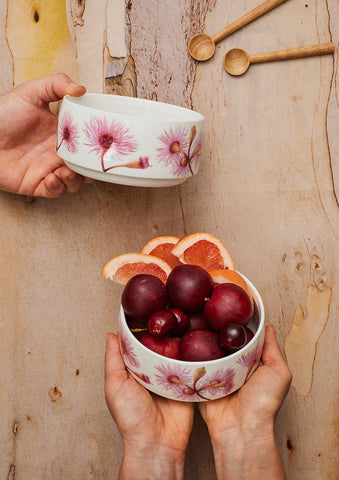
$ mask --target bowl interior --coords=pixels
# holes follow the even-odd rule
[[[182,107],[165,103],[149,100],[123,96],[104,94],[86,94],[81,97],[74,97],[66,95],[64,98],[65,102],[71,104],[83,107],[83,108],[122,115],[126,115],[132,117],[157,121],[165,121],[169,123],[178,122],[196,122],[201,121],[205,118],[201,114],[192,110]]]

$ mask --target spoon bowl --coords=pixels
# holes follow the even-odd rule
[[[238,48],[234,48],[227,52],[224,57],[224,67],[226,71],[232,75],[237,76],[241,75],[246,72],[250,65],[250,58],[248,54],[243,50]]]
[[[214,55],[215,51],[215,43],[211,37],[206,34],[202,33],[198,33],[189,40],[188,49],[190,53],[193,58],[199,61],[205,61],[209,59]]]

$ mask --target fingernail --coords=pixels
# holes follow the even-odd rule
[[[56,175],[55,175],[51,183],[51,188],[52,186],[53,190],[59,191],[60,190],[64,187],[64,185],[60,178]]]
[[[86,87],[82,86],[73,82],[69,84],[66,89],[66,94],[71,95],[71,97],[74,93],[74,87],[76,88],[80,88],[86,91]]]
[[[77,178],[78,174],[74,172],[71,172],[67,177],[67,181],[72,182]]]

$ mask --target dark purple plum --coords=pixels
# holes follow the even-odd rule
[[[170,336],[174,335],[174,333],[178,325],[177,319],[175,315],[172,311],[163,309],[162,310],[158,310],[151,315],[148,321],[148,329],[150,334],[157,337],[162,336]]]
[[[215,286],[210,299],[206,303],[204,309],[204,314],[211,329],[220,332],[229,323],[238,323],[243,325],[247,325],[253,314],[253,307],[250,299],[247,293],[242,288],[235,284],[231,283],[223,283]]]
[[[141,343],[148,348],[154,352],[169,358],[179,359],[179,351],[180,339],[176,337],[153,337],[150,333],[146,333],[141,339]]]
[[[246,335],[247,339],[246,343],[247,345],[254,336],[254,334],[251,329],[247,326],[245,326],[246,331]]]
[[[177,320],[177,327],[174,332],[174,336],[176,336],[181,337],[185,332],[188,328],[190,322],[189,317],[186,313],[181,310],[174,307],[168,309],[175,315],[175,316]]]
[[[167,306],[168,298],[166,288],[163,282],[157,277],[147,274],[138,274],[130,279],[123,290],[121,302],[125,313],[131,320],[136,320],[140,322],[147,322],[149,317],[157,310],[163,309]]]
[[[194,329],[186,332],[181,339],[180,346],[180,359],[186,361],[205,361],[214,360],[226,356],[226,353],[220,344],[219,335],[215,332],[208,329]]]
[[[199,266],[193,265],[183,264],[175,267],[168,276],[166,286],[171,306],[178,308],[187,313],[191,313],[200,311],[203,309],[206,299],[210,297],[213,289],[213,282],[212,278],[208,272]]]
[[[199,329],[204,329],[208,328],[207,322],[203,312],[197,312],[195,313],[189,314],[189,325],[188,330]]]
[[[219,335],[221,345],[223,346],[225,350],[231,353],[235,352],[239,350],[245,346],[247,342],[246,327],[240,324],[232,323],[228,323],[224,328]]]

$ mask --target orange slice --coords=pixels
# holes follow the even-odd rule
[[[139,253],[127,253],[115,257],[105,264],[102,270],[102,276],[106,279],[110,279],[118,283],[125,285],[130,278],[138,274],[150,274],[159,277],[165,284],[168,276],[172,269],[165,261],[155,256]]]
[[[171,253],[177,257],[182,263],[198,265],[208,271],[226,269],[235,270],[234,262],[225,246],[223,244],[218,238],[211,234],[207,233],[194,233],[181,238],[179,241],[172,249]]]
[[[215,270],[209,272],[212,277],[214,284],[228,283],[232,283],[236,284],[244,290],[248,295],[253,306],[253,298],[249,288],[246,282],[242,276],[238,272],[234,270]]]
[[[180,239],[179,237],[173,236],[159,236],[152,239],[144,245],[140,252],[140,253],[152,255],[160,258],[165,261],[173,268],[182,263],[176,256],[170,252]]]

